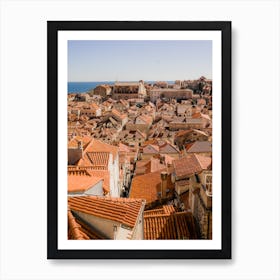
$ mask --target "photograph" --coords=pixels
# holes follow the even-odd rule
[[[68,41],[68,107],[67,111],[68,131],[68,239],[74,239],[212,239],[212,233],[212,62],[212,41],[81,41]]]
[[[230,157],[230,131],[226,134],[222,126],[229,126],[230,114],[222,117],[224,100],[231,96],[228,90],[222,99],[223,84],[222,71],[227,80],[230,72],[229,63],[225,68],[225,60],[222,56],[222,24],[230,30],[230,23],[202,23],[208,28],[199,30],[201,23],[177,23],[183,30],[179,31],[171,27],[163,32],[153,30],[153,24],[160,30],[167,27],[162,23],[132,23],[122,22],[114,26],[117,30],[110,30],[111,23],[91,22],[83,32],[76,22],[62,22],[56,26],[54,22],[49,22],[49,29],[56,27],[56,41],[49,40],[49,59],[58,70],[49,72],[49,88],[57,88],[57,118],[54,117],[54,103],[49,109],[58,126],[58,135],[50,134],[58,143],[58,154],[49,160],[57,159],[58,166],[52,166],[57,172],[58,184],[56,189],[49,190],[48,201],[57,220],[49,218],[49,225],[56,240],[56,250],[84,250],[85,254],[99,250],[131,251],[138,250],[145,254],[145,250],[163,251],[167,249],[189,253],[188,257],[203,258],[202,250],[207,250],[206,255],[213,253],[213,257],[223,258],[223,246],[230,243],[230,233],[226,240],[221,231],[230,230],[230,210],[227,216],[227,224],[222,219],[223,206],[230,208],[230,172],[223,175],[222,158],[226,151]],[[227,189],[222,189],[223,179],[227,181]],[[59,30],[65,24],[67,31]],[[150,31],[140,30],[148,26]],[[135,30],[124,30],[125,26]],[[228,245],[226,256],[230,255]],[[51,56],[56,49],[57,55]],[[230,62],[230,50],[227,56]],[[77,30],[71,31],[73,25]]]

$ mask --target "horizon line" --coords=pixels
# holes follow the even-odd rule
[[[152,79],[146,80],[142,79],[134,80],[97,80],[81,81],[67,81],[68,83],[72,83],[76,82],[76,83],[93,82],[136,82],[141,80],[145,82],[146,81],[157,81],[161,82],[168,81],[174,81],[178,80],[182,81],[193,80],[199,80],[201,76],[198,78],[194,79],[172,79],[168,80],[164,79]],[[212,80],[212,78],[208,78],[204,76],[207,80]]]

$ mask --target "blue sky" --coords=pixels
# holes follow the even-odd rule
[[[68,42],[68,82],[74,82],[97,81],[122,81],[157,80],[196,79],[203,75],[207,78],[212,78],[212,41],[207,40],[199,41],[182,40],[178,41],[171,40],[163,41],[128,40],[112,41],[82,41],[74,40]]]

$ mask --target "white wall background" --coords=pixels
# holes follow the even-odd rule
[[[280,249],[279,242],[280,235],[279,226],[279,93],[279,1],[122,1],[12,1],[4,0],[0,2],[1,36],[1,92],[0,107],[1,121],[1,169],[0,212],[1,216],[0,249],[0,279],[181,279],[280,279],[279,256]],[[233,259],[225,261],[206,260],[104,261],[89,260],[51,261],[46,259],[46,242],[47,238],[46,213],[47,175],[46,170],[47,122],[46,68],[47,20],[231,20],[233,28],[232,40],[233,52],[232,56],[233,68],[232,83],[233,119],[232,123],[233,141],[232,199],[233,205]]]

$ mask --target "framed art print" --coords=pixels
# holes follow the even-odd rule
[[[147,22],[129,21],[125,22],[67,21],[48,21],[48,32],[48,255],[50,259],[231,259],[231,21],[199,22]]]

